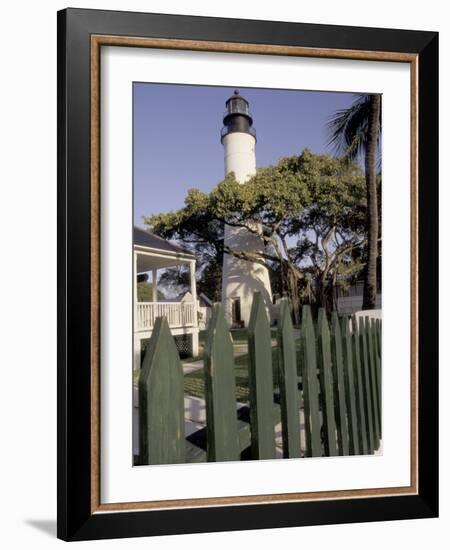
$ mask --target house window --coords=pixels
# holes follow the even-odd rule
[[[236,325],[240,324],[242,320],[241,315],[241,303],[240,298],[235,298],[233,299],[232,300],[232,322],[235,326]]]

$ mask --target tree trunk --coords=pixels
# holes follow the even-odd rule
[[[376,162],[377,144],[379,129],[380,103],[381,99],[379,94],[370,96],[370,112],[368,124],[368,128],[367,145],[365,157],[365,173],[367,197],[367,223],[368,243],[367,262],[365,276],[363,298],[363,310],[375,309],[376,305],[377,283],[378,230],[378,213],[376,179]]]
[[[300,302],[298,292],[298,284],[297,279],[294,273],[290,270],[288,270],[288,285],[290,297],[292,305],[293,314],[294,320],[294,324],[298,326],[300,323]]]

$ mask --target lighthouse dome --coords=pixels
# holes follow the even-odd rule
[[[252,127],[253,119],[249,110],[249,102],[240,94],[238,90],[235,90],[232,96],[231,96],[225,101],[226,110],[223,117],[223,122],[224,126],[221,132],[221,138],[228,134],[235,132],[241,132],[249,134],[256,138],[255,129]]]

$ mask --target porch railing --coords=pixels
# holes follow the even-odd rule
[[[136,331],[141,331],[152,330],[154,326],[156,318],[163,317],[167,319],[170,328],[186,327],[195,326],[195,304],[192,302],[137,302],[135,326]]]

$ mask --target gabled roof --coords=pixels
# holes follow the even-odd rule
[[[177,254],[181,254],[195,258],[195,257],[190,251],[172,243],[154,234],[137,227],[134,227],[133,238],[134,245],[170,252]]]
[[[204,293],[200,293],[199,298],[201,304],[202,302],[205,306],[212,307],[213,305],[213,303]]]
[[[183,299],[189,296],[192,301],[192,296],[190,291],[188,290],[185,291],[175,297],[169,298],[165,298],[164,302],[170,302],[179,303],[183,301]]]

